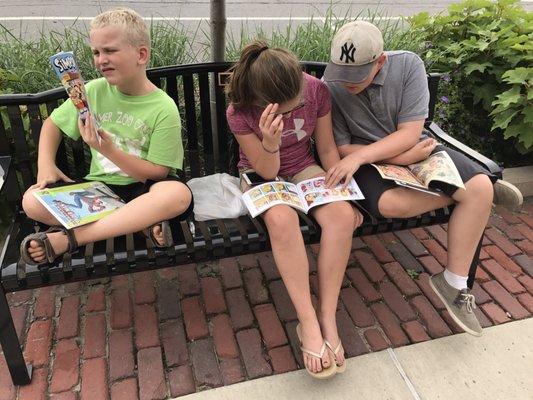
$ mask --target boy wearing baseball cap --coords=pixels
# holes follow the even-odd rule
[[[489,216],[493,200],[510,205],[518,205],[523,201],[520,192],[511,185],[500,181],[493,187],[496,177],[460,153],[441,145],[424,134],[424,123],[429,111],[429,93],[426,73],[423,62],[416,54],[406,51],[383,51],[383,36],[376,26],[366,21],[353,21],[342,26],[333,39],[330,60],[323,76],[332,94],[332,111],[335,140],[343,160],[327,172],[327,180],[331,185],[354,175],[365,196],[362,206],[377,218],[409,218],[455,203],[448,227],[448,263],[444,271],[431,277],[430,284],[445,305],[455,322],[470,334],[480,336],[482,329],[474,313],[475,299],[467,285],[469,268]],[[467,190],[448,185],[442,187],[444,195],[436,196],[396,185],[393,181],[383,179],[369,163],[384,162],[400,165],[406,165],[426,159],[432,152],[445,150],[455,164]]]

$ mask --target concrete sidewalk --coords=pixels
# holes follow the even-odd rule
[[[180,397],[180,400],[212,400],[255,399],[272,400],[289,399],[293,400],[334,399],[456,399],[482,400],[501,399],[533,399],[533,318],[484,329],[483,337],[478,338],[465,334],[460,334],[395,349],[390,348],[376,353],[372,353],[349,359],[346,373],[325,381],[314,380],[303,370],[277,375]]]

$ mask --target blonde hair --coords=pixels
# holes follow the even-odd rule
[[[231,74],[226,88],[226,92],[231,102],[236,109],[253,105],[265,106],[270,103],[276,103],[280,104],[291,100],[300,95],[303,87],[303,74],[297,58],[292,52],[283,48],[269,48],[265,42],[255,41],[246,46],[242,51],[239,61],[230,69]]]
[[[91,20],[90,27],[91,30],[98,29],[110,26],[116,26],[121,28],[124,32],[126,40],[133,46],[146,46],[150,49],[150,36],[148,28],[142,17],[134,10],[127,8],[117,8],[101,13]]]

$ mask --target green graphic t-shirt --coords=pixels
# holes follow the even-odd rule
[[[119,92],[115,86],[109,85],[105,78],[100,78],[86,84],[87,94],[92,112],[102,129],[109,133],[115,145],[123,151],[154,163],[171,168],[171,173],[177,169],[182,169],[183,159],[183,148],[181,136],[181,123],[177,107],[172,99],[163,91],[159,89],[143,96],[129,96]],[[91,148],[92,157],[89,174],[84,178],[88,180],[95,180],[110,184],[124,185],[136,182],[112,162],[97,151]],[[62,105],[54,110],[50,116],[55,125],[68,136],[75,140],[80,138],[77,110],[71,101],[65,101]]]

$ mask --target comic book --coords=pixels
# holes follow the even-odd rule
[[[93,222],[108,215],[118,208],[122,207],[124,203],[110,188],[103,183],[99,182],[86,182],[53,188],[48,188],[33,192],[35,196],[47,209],[65,228],[70,229]]]
[[[280,204],[286,204],[299,210],[306,213],[313,207],[332,202],[339,201],[359,200],[364,199],[362,192],[353,178],[345,188],[340,184],[333,188],[326,188],[324,176],[303,181],[297,184],[281,181],[277,181],[269,182],[258,185],[243,193],[243,200],[253,218],[274,206]]]
[[[85,121],[90,111],[90,108],[85,88],[84,82],[72,52],[60,52],[50,57],[49,59],[58,77],[78,112],[80,119]],[[99,126],[93,117],[93,123],[95,124],[97,131],[97,137],[99,142],[102,140],[98,133]]]
[[[455,186],[455,187],[465,189],[462,179],[457,168],[448,154],[444,151],[440,151],[431,155],[423,161],[406,166],[401,166],[389,164],[370,164],[378,170],[382,178],[395,181],[396,184],[439,196],[442,192],[438,184],[440,182]]]

